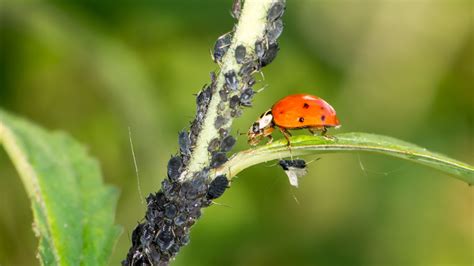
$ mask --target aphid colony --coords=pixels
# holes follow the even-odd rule
[[[252,75],[263,67],[273,61],[278,51],[277,39],[283,30],[283,25],[281,18],[284,11],[284,0],[279,0],[268,10],[266,27],[264,37],[256,42],[253,48],[237,44],[234,48],[230,49],[232,42],[233,32],[225,34],[218,38],[213,48],[212,57],[217,64],[222,66],[222,60],[230,50],[239,67],[219,75],[224,84],[219,88],[216,73],[211,73],[211,82],[200,91],[196,98],[196,115],[190,126],[190,131],[183,130],[178,134],[179,154],[172,156],[168,162],[167,172],[168,178],[163,180],[161,191],[147,196],[147,205],[146,220],[138,225],[132,233],[132,245],[122,265],[165,265],[174,257],[181,247],[189,243],[189,229],[201,215],[201,209],[210,205],[213,199],[220,197],[229,185],[229,181],[225,175],[219,175],[210,182],[209,173],[211,169],[219,167],[227,161],[226,153],[230,151],[236,142],[235,138],[229,134],[229,123],[232,118],[239,117],[242,112],[241,107],[251,106],[252,97],[255,93],[252,87],[256,82]],[[215,96],[219,101],[213,123],[214,128],[218,131],[218,135],[209,141],[207,148],[210,160],[209,164],[185,180],[181,180],[181,176],[188,165],[195,147],[211,102]],[[235,0],[232,10],[232,16],[237,18],[241,15],[242,0]]]

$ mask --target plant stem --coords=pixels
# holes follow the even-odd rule
[[[213,94],[207,110],[199,137],[193,151],[188,167],[187,175],[183,179],[188,179],[192,178],[192,174],[198,171],[202,170],[203,165],[209,165],[211,158],[208,149],[209,144],[213,139],[218,137],[219,133],[214,124],[219,112],[217,110],[219,104],[223,101],[218,92],[224,89],[225,83],[225,79],[224,74],[230,71],[239,72],[242,65],[237,63],[235,56],[235,48],[239,45],[243,45],[246,49],[247,53],[255,57],[254,47],[257,40],[264,39],[265,30],[267,23],[267,14],[270,7],[275,0],[249,0],[245,2],[242,13],[236,28],[232,43],[222,60],[221,69],[216,81],[216,88]],[[229,116],[229,119],[222,128],[230,128],[232,124],[233,118]],[[227,103],[225,111],[221,112],[224,113],[230,109]]]

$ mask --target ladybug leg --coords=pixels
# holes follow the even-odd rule
[[[267,138],[269,139],[267,143],[267,144],[271,144],[273,142],[273,138],[272,135],[268,135]]]
[[[321,136],[326,139],[329,140],[334,140],[332,141],[336,140],[336,137],[334,136],[327,135],[327,128],[325,125],[322,129]]]
[[[308,128],[308,130],[313,136],[317,134],[317,132],[318,128]]]
[[[285,128],[278,127],[282,134],[283,134],[287,141],[287,146],[290,147],[291,145],[289,137],[291,137],[292,136],[290,132]]]
[[[273,125],[272,127],[265,128],[263,131],[263,136],[267,137],[270,140],[266,143],[268,144],[272,143],[273,139],[272,135],[271,135],[274,129]]]
[[[328,128],[324,126],[322,127],[321,136],[322,136],[326,137],[327,129]]]

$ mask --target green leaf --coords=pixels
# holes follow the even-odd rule
[[[39,257],[43,265],[105,265],[121,230],[118,226],[114,225],[115,210],[118,194],[117,190],[103,184],[99,166],[96,160],[88,155],[86,149],[69,136],[63,133],[50,133],[39,127],[19,118],[0,110],[0,141],[16,168],[24,185],[32,204],[34,220],[34,230],[39,238]]]
[[[419,146],[390,137],[364,133],[346,133],[337,135],[332,138],[317,136],[309,136],[305,135],[297,136],[291,138],[291,149],[288,148],[286,140],[280,140],[268,145],[262,145],[255,148],[240,152],[236,154],[225,164],[216,171],[215,175],[227,174],[230,179],[241,171],[251,166],[267,161],[293,156],[334,152],[366,151],[380,153],[408,160],[428,166],[437,169],[466,182],[471,185],[474,184],[474,167],[440,154],[431,152]]]

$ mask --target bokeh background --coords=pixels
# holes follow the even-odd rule
[[[65,1],[1,0],[0,8],[0,106],[52,130],[66,131],[86,145],[101,162],[106,182],[122,190],[115,220],[125,228],[109,263],[117,266],[127,253],[131,231],[144,214],[145,207],[140,200],[128,138],[128,126],[132,130],[144,196],[159,189],[169,157],[177,151],[177,131],[187,127],[195,111],[195,94],[209,79],[209,72],[217,70],[208,53],[216,38],[233,27],[234,22],[229,13],[232,0],[155,0],[119,1],[70,0]],[[301,180],[299,189],[291,188],[284,173],[272,162],[252,168],[240,174],[216,206],[209,207],[192,231],[191,243],[182,250],[173,265],[472,265],[474,261],[474,189],[459,181],[436,171],[393,158],[362,153],[310,156],[307,160],[322,159],[309,164],[309,174]],[[280,39],[281,49],[277,59],[263,71],[265,79],[257,87],[269,86],[254,100],[254,106],[235,122],[233,132],[244,132],[257,116],[278,99],[292,93],[306,92],[321,96],[336,108],[343,125],[339,132],[360,131],[388,135],[412,142],[474,165],[473,147],[474,89],[473,2],[468,0],[413,1],[375,0],[350,1],[288,0],[284,33]],[[0,265],[36,265],[36,240],[31,228],[32,216],[29,203],[19,178],[4,152],[0,150]],[[248,148],[244,136],[240,136],[235,151]]]

